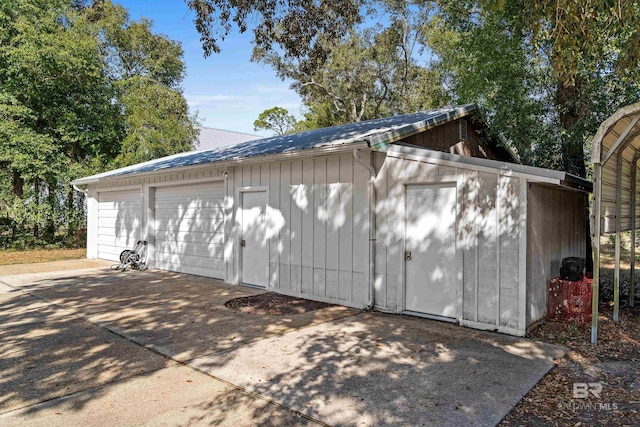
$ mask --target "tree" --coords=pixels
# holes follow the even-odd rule
[[[235,25],[242,34],[253,24],[254,41],[257,49],[268,53],[276,49],[282,50],[286,56],[299,58],[303,68],[314,69],[318,64],[322,64],[330,52],[333,42],[340,41],[345,34],[362,20],[360,9],[365,0],[279,0],[275,1],[263,0],[248,1],[240,0],[188,0],[187,5],[196,13],[195,26],[200,34],[205,55],[220,52],[220,43],[230,32]]]
[[[311,69],[303,59],[274,51],[265,52],[258,48],[254,49],[253,60],[270,64],[282,79],[293,80],[292,86],[301,96],[307,106],[330,104],[334,112],[332,124],[347,123],[396,114],[403,114],[440,105],[443,99],[437,78],[431,70],[418,64],[418,57],[422,46],[420,42],[420,28],[426,12],[417,12],[410,2],[381,2],[382,11],[369,11],[371,21],[387,20],[386,24],[379,23],[371,27],[351,29],[340,42],[326,42],[329,53],[323,63]]]
[[[127,164],[190,148],[196,133],[179,87],[185,72],[180,45],[161,35],[153,34],[150,21],[131,22],[124,8],[107,1],[97,1],[89,6],[82,1],[60,0],[18,0],[0,3],[0,167],[0,211],[26,231],[30,229],[35,237],[53,241],[58,227],[69,222],[67,229],[70,233],[82,219],[82,200],[67,183],[78,176],[99,172],[116,164]],[[152,102],[152,109],[144,108]]]
[[[429,44],[434,50],[451,97],[455,101],[479,101],[489,116],[495,129],[500,129],[514,145],[526,163],[560,168],[580,176],[586,176],[585,146],[601,121],[622,105],[635,101],[639,96],[638,51],[638,20],[640,16],[638,4],[628,1],[601,2],[588,0],[584,2],[535,0],[531,2],[519,0],[496,2],[484,1],[441,1],[439,12],[426,31]]]
[[[242,32],[248,28],[247,14],[260,17],[254,27],[255,45],[252,60],[271,65],[282,79],[293,80],[292,86],[301,96],[309,109],[307,116],[315,111],[325,111],[323,106],[330,105],[334,112],[321,119],[329,125],[352,122],[394,114],[411,112],[440,105],[444,100],[436,76],[426,67],[419,65],[418,61],[422,47],[420,29],[425,18],[432,10],[419,0],[406,1],[384,0],[368,3],[361,1],[341,2],[337,11],[335,2],[303,2],[295,0],[279,2],[243,2],[217,0],[213,1],[192,1],[188,3],[197,13],[196,26],[203,38],[203,46],[207,54],[219,51],[218,38],[222,38],[230,31],[232,22],[236,23]],[[369,26],[362,24],[366,14],[368,22],[378,22]],[[225,31],[216,33],[216,23]],[[316,121],[309,117],[308,124]]]
[[[265,130],[271,130],[277,135],[284,135],[293,131],[296,126],[296,120],[293,115],[289,114],[288,110],[278,106],[263,111],[254,122],[254,131]]]

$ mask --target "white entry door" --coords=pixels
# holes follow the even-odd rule
[[[459,268],[456,255],[456,183],[429,185],[415,185],[407,186],[406,199],[405,310],[425,314],[450,318],[456,317],[456,298],[459,281]]]
[[[268,280],[269,247],[267,237],[266,218],[267,194],[264,190],[257,192],[242,192],[242,207],[239,213],[241,224],[241,242],[240,246],[241,254],[241,262],[242,282],[246,284],[257,286],[266,287]]]

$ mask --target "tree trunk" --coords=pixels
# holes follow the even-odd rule
[[[12,172],[12,181],[13,193],[15,197],[22,198],[23,196],[23,191],[24,181],[18,171],[14,169]]]
[[[74,208],[74,192],[73,188],[69,187],[68,191],[67,200],[67,237],[71,238],[75,232],[76,228],[76,214]]]
[[[578,79],[574,85],[567,85],[561,82],[558,83],[555,101],[556,108],[558,112],[560,124],[565,133],[565,138],[562,142],[562,166],[565,171],[586,179],[586,167],[584,151],[584,143],[582,135],[578,135],[574,134],[576,124],[588,114],[584,110],[580,98],[580,84]],[[585,217],[585,237],[586,243],[585,252],[586,270],[593,273],[592,246],[590,216],[588,203],[584,213]]]
[[[37,213],[34,219],[34,224],[33,231],[34,237],[38,238],[39,236],[38,214],[40,203],[40,185],[39,178],[35,178],[34,181],[34,197],[36,209],[36,213]]]
[[[47,220],[46,234],[45,237],[50,243],[53,243],[55,239],[55,233],[56,229],[55,222],[55,213],[56,185],[53,183],[48,183],[48,191],[47,202],[49,205],[50,211]]]
[[[562,166],[565,171],[583,178],[586,178],[586,168],[584,156],[584,151],[582,135],[574,135],[574,129],[579,120],[584,117],[585,112],[581,108],[579,83],[567,85],[559,81],[556,94],[555,103],[558,114],[561,127],[565,132],[565,138],[562,142]]]

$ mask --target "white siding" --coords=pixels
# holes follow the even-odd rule
[[[233,166],[223,169],[212,167],[184,172],[169,171],[143,177],[125,178],[90,186],[90,195],[98,195],[90,205],[90,225],[95,224],[96,236],[89,236],[89,243],[102,256],[116,257],[122,249],[130,247],[141,237],[142,207],[146,206],[150,242],[157,268],[221,278],[230,283],[239,283],[237,200],[242,191],[259,188],[268,193],[267,218],[269,222],[269,289],[282,293],[363,308],[369,298],[369,228],[368,171],[349,153]],[[584,197],[578,193],[544,187],[531,189],[526,177],[514,176],[508,171],[443,162],[401,153],[375,153],[377,206],[375,277],[374,289],[377,309],[401,313],[404,309],[404,185],[440,182],[456,182],[456,242],[461,261],[457,320],[469,326],[519,334],[544,313],[546,281],[562,256],[579,255],[584,245],[584,235],[579,235]],[[538,244],[557,235],[559,250]],[[565,198],[573,200],[571,209],[560,211],[558,203]],[[138,186],[136,190],[119,190]]]
[[[518,323],[519,313],[523,306],[518,292],[523,283],[519,283],[520,273],[519,269],[520,203],[519,179],[495,173],[477,172],[469,169],[441,165],[424,160],[378,155],[376,161],[379,171],[376,182],[377,198],[376,304],[380,310],[402,312],[404,308],[403,292],[404,238],[404,186],[408,184],[420,184],[436,182],[456,182],[458,190],[456,227],[458,248],[462,254],[462,279],[458,295],[460,307],[457,317],[462,323],[507,331],[524,330]]]
[[[241,166],[233,170],[234,194],[253,186],[267,187],[269,192],[270,236],[269,288],[283,293],[360,307],[366,303],[368,296],[368,211],[367,185],[368,173],[362,166],[354,163],[353,155],[349,153],[265,164]]]
[[[119,261],[119,255],[123,250],[133,248],[138,240],[143,239],[142,232],[142,197],[140,189],[133,190],[100,192],[98,196],[98,216],[97,227],[91,227],[97,230],[97,257],[103,259],[114,261]]]
[[[225,241],[224,218],[224,186],[222,182],[211,182],[206,184],[163,187],[157,188],[155,192],[155,207],[154,214],[155,222],[154,267],[161,269],[224,279],[224,247]]]

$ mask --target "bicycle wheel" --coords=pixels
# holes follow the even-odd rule
[[[132,251],[127,249],[127,250],[122,251],[119,258],[121,264],[125,264],[127,261]]]

